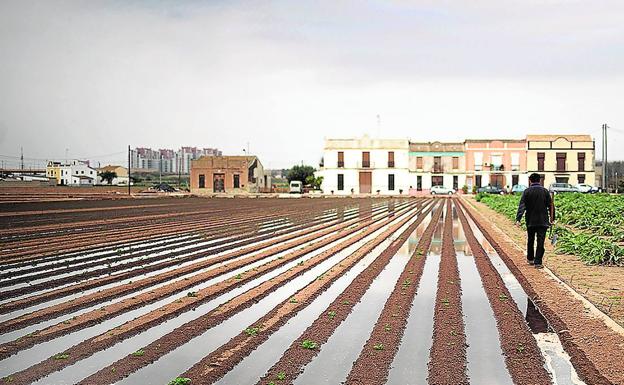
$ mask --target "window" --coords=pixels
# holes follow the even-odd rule
[[[370,166],[370,152],[362,152],[362,167],[365,168],[369,168]]]
[[[511,163],[512,171],[518,171],[520,168],[520,154],[518,153],[512,153],[511,156]]]
[[[339,150],[338,155],[337,167],[340,168],[344,167],[344,152]]]
[[[492,155],[491,156],[491,170],[494,171],[501,171],[503,170],[503,166],[502,155],[500,154],[494,154]]]
[[[480,171],[482,170],[483,160],[483,153],[479,152],[475,152],[474,155],[474,167],[475,171]]]
[[[452,168],[455,170],[459,169],[459,157],[453,157],[452,160]]]
[[[541,152],[537,152],[537,157],[538,171],[544,171],[544,165],[545,157],[545,153]]]
[[[585,171],[585,154],[584,152],[580,152],[577,154],[578,166],[578,171]],[[582,183],[581,181],[580,183]]]
[[[338,174],[337,177],[337,190],[339,191],[343,191],[344,189],[344,174]]]
[[[240,175],[238,174],[234,174],[233,177],[233,188],[240,188]]]
[[[581,184],[585,183],[585,174],[578,174],[577,179],[578,179],[578,183]]]
[[[458,177],[459,176],[455,175],[453,177],[453,189],[458,190]]]
[[[423,157],[419,157],[421,156],[417,157],[416,162],[416,168],[419,169],[423,169]]]
[[[566,153],[557,153],[556,156],[557,167],[556,170],[559,171],[566,171]]]
[[[476,175],[475,178],[475,185],[477,188],[481,188],[482,186],[482,175]]]
[[[199,176],[198,187],[201,188],[205,188],[205,176],[204,174],[200,174]]]
[[[394,151],[389,151],[388,154],[388,167],[390,168],[394,168],[395,166],[394,155]]]
[[[422,176],[418,175],[417,178],[417,191],[422,191]]]
[[[388,189],[389,191],[393,191],[395,188],[395,175],[393,174],[388,174]]]
[[[438,173],[443,172],[442,165],[441,157],[439,156],[434,156],[434,162],[433,171],[434,173]]]

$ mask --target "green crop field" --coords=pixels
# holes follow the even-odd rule
[[[624,264],[624,196],[619,196],[603,194],[557,194],[555,198],[556,221],[554,230],[558,236],[556,252],[575,255],[588,264]],[[514,221],[520,199],[520,195],[500,195],[478,194],[475,199],[483,203]]]

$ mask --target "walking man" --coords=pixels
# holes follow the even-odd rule
[[[544,244],[547,230],[554,221],[554,206],[552,198],[548,190],[540,185],[540,176],[536,173],[529,175],[530,187],[523,192],[519,205],[516,217],[516,225],[520,226],[521,217],[526,213],[527,236],[528,240],[527,245],[527,257],[529,265],[535,265],[536,268],[543,268],[542,261],[545,249]],[[537,235],[537,245],[535,248],[535,239]]]

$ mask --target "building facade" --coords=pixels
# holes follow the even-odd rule
[[[109,165],[97,169],[98,176],[97,180],[97,184],[108,184],[108,182],[103,180],[100,176],[101,173],[106,172],[114,172],[117,176],[111,180],[111,185],[127,185],[129,180],[127,168],[121,166],[115,165]]]
[[[130,159],[130,165],[133,170],[141,172],[149,172],[174,173],[189,174],[191,166],[191,161],[196,160],[204,156],[221,156],[222,152],[215,148],[202,148],[185,146],[178,150],[164,149],[154,150],[150,148],[139,147],[131,150]]]
[[[49,161],[46,168],[46,176],[57,180],[57,185],[76,186],[91,186],[96,184],[97,180],[97,171],[93,168],[90,167],[88,162],[84,162],[77,160],[73,160],[68,163]]]
[[[526,140],[522,139],[481,139],[467,139],[465,143],[466,165],[466,184],[468,191],[472,191],[474,187],[478,188],[490,185],[509,189],[515,185],[528,185]]]
[[[569,183],[573,185],[582,183],[595,184],[595,173],[594,164],[595,144],[590,135],[528,135],[526,139],[527,145],[527,174],[536,173],[540,174],[543,185],[548,186],[552,183]]]
[[[429,191],[431,187],[439,185],[449,188],[460,189],[465,184],[466,172],[466,162],[464,148],[464,144],[460,142],[409,142],[409,177],[410,193],[421,191]]]
[[[322,189],[325,194],[345,195],[358,194],[375,194],[394,195],[407,194],[409,187],[408,152],[409,144],[407,139],[373,139],[365,135],[361,138],[351,139],[326,139],[323,152],[323,165],[316,175],[323,176]]]
[[[259,159],[254,156],[204,156],[199,159],[191,161],[190,179],[191,183],[191,192],[198,195],[216,193],[254,193],[266,191],[270,186],[270,175],[265,175],[264,169]]]

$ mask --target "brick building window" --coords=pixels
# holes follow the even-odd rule
[[[459,157],[453,157],[452,160],[452,168],[455,170],[459,169]]]
[[[546,154],[542,152],[538,152],[537,155],[538,172],[539,171],[544,171],[545,155]]]
[[[199,180],[198,184],[199,188],[205,188],[205,176],[204,174],[200,174],[199,176]]]
[[[238,174],[234,174],[233,177],[233,188],[240,188],[240,175]]]
[[[458,190],[459,186],[458,188],[458,177],[459,176],[455,175],[453,177],[453,189]]]
[[[578,183],[581,184],[585,183],[585,174],[578,174],[577,179],[578,179]]]
[[[338,174],[337,177],[337,190],[339,191],[343,191],[344,189],[344,174]]]
[[[388,154],[388,166],[389,168],[393,168],[395,167],[394,152],[395,151],[389,151]]]
[[[423,176],[419,175],[417,177],[417,191],[422,191],[422,177]]]
[[[339,151],[338,154],[338,158],[337,167],[339,168],[343,168],[344,166],[344,153],[343,151]]]
[[[423,169],[423,157],[417,157],[416,160],[416,168],[419,169]]]
[[[395,175],[393,174],[388,174],[388,189],[389,191],[393,191],[395,188]]]

